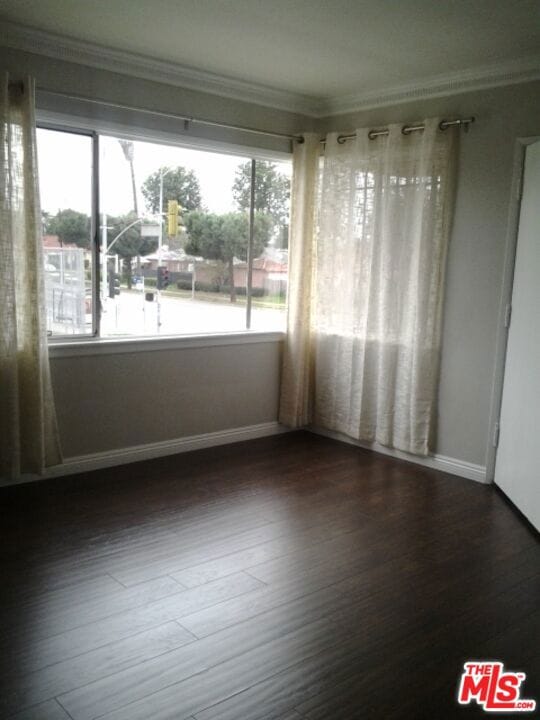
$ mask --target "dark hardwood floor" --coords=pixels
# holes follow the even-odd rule
[[[527,672],[523,696],[540,698],[540,545],[537,535],[494,488],[391,459],[307,433],[300,432],[70,477],[2,489],[1,555],[2,559],[0,717],[22,720],[184,720],[332,720],[374,718],[465,718],[484,714],[479,708],[458,706],[454,697],[464,660],[498,659],[511,669]]]

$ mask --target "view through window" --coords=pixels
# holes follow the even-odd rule
[[[79,335],[92,333],[92,300],[100,317],[100,336],[109,337],[232,332],[246,330],[249,315],[251,328],[258,331],[284,330],[288,263],[288,228],[291,161],[254,160],[254,169],[251,158],[107,136],[99,136],[99,197],[100,215],[97,219],[99,254],[91,240],[92,137],[42,128],[38,130],[38,141],[49,330],[54,335]],[[255,174],[253,230],[250,234],[251,184],[253,170]],[[99,277],[99,293],[92,297],[92,275],[94,263]],[[251,275],[251,293],[247,288]]]
[[[92,295],[93,255],[91,243],[92,175],[92,136],[47,130],[39,128],[37,132],[43,238],[47,324],[49,335],[83,335],[92,333]]]

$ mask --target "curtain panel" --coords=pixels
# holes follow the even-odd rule
[[[44,265],[41,234],[41,217],[39,197],[34,104],[34,82],[28,78],[22,86],[10,86],[8,73],[0,74],[0,372],[0,477],[15,478],[24,473],[41,473],[45,467],[61,462],[61,457],[50,375],[47,340],[44,283]]]
[[[302,427],[310,422],[311,412],[311,320],[315,247],[315,219],[320,155],[321,151],[320,136],[312,133],[305,133],[303,143],[295,143],[293,154],[293,173],[291,189],[291,208],[290,235],[295,241],[289,243],[289,284],[287,310],[287,339],[284,349],[279,418],[280,422],[294,428]]]
[[[457,132],[439,130],[439,118],[425,120],[425,131],[403,134],[399,125],[390,126],[388,135],[369,140],[367,129],[357,129],[356,138],[340,144],[337,134],[327,136],[318,205],[318,227],[312,249],[311,287],[308,368],[310,405],[309,421],[317,426],[337,431],[359,440],[376,443],[423,456],[433,450],[435,427],[445,266],[453,200]],[[284,367],[284,389],[291,373]],[[292,287],[291,299],[298,299]],[[290,245],[295,242],[294,227]]]

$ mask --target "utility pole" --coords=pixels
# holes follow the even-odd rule
[[[158,268],[157,273],[159,273],[159,269],[161,265],[163,236],[163,180],[164,174],[162,170],[160,172],[160,183],[159,206],[159,233],[157,258],[157,266]],[[157,332],[160,333],[161,323],[161,292],[156,281],[157,299]]]
[[[101,244],[101,306],[104,308],[107,295],[107,234],[108,230],[107,223],[107,214],[103,212],[101,231],[102,229]]]
[[[172,169],[166,169],[160,168],[160,182],[159,205],[159,235],[157,256],[158,258],[157,262],[158,268],[161,266],[162,260],[163,230],[163,225],[164,221],[163,216],[163,179]],[[157,306],[157,332],[160,333],[161,323],[161,291],[159,287],[156,287],[157,293],[156,292]]]
[[[249,230],[247,254],[246,292],[246,329],[251,329],[252,301],[252,276],[253,254],[254,234],[255,212],[256,159],[251,159],[251,166],[250,202],[249,223]]]

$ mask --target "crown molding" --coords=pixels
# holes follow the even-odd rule
[[[540,79],[540,55],[501,63],[484,65],[458,72],[442,74],[395,86],[381,86],[376,90],[333,96],[317,96],[281,90],[277,88],[227,77],[186,66],[63,36],[3,20],[0,26],[0,45],[43,56],[206,93],[316,118],[328,117],[423,99],[446,96],[501,86],[528,82]]]
[[[526,58],[501,63],[479,66],[459,72],[443,74],[399,86],[385,87],[372,91],[327,97],[324,101],[325,111],[321,114],[331,116],[366,110],[373,108],[404,103],[415,100],[445,96],[502,86],[528,82],[540,79],[540,54]],[[320,118],[322,109],[320,105],[318,112]]]
[[[320,108],[320,99],[308,95],[281,90],[264,85],[231,78],[143,55],[115,49],[2,20],[0,27],[0,45],[27,52],[69,62],[140,78],[250,103],[314,117],[318,115]]]

